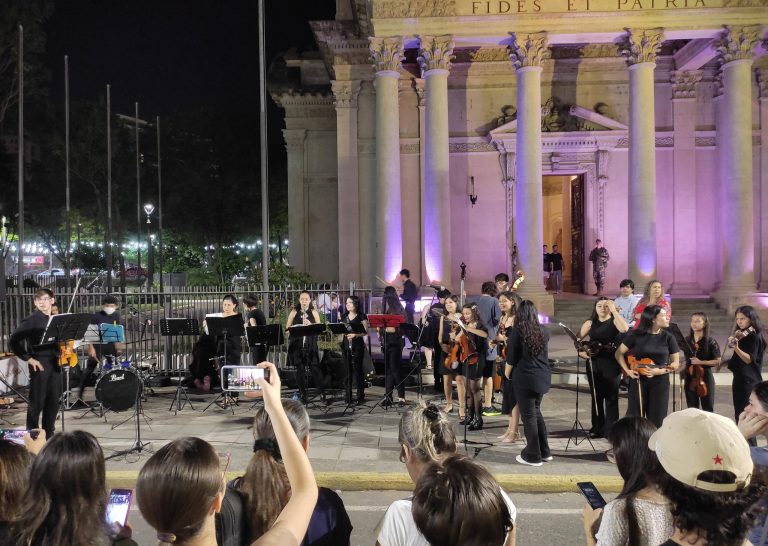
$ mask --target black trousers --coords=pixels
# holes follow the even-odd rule
[[[403,339],[401,335],[396,333],[385,333],[385,390],[386,396],[391,398],[393,390],[397,384],[397,395],[402,399],[405,395],[405,386],[402,380],[400,370],[402,361]]]
[[[347,373],[345,377],[345,397],[346,403],[352,403],[352,383],[354,378],[357,388],[357,399],[363,399],[365,390],[365,383],[363,367],[363,362],[365,354],[365,343],[362,338],[355,338],[351,344],[350,349],[343,351]]]
[[[526,441],[526,445],[521,453],[522,458],[528,462],[541,462],[543,457],[549,457],[551,453],[548,442],[546,425],[540,409],[543,394],[515,385],[515,393],[523,424]]]
[[[621,373],[612,369],[617,367],[615,362],[607,363],[598,358],[587,360],[587,378],[591,388],[590,393],[592,398],[591,411],[592,431],[598,435],[606,437],[619,418],[619,386],[621,379]]]
[[[61,395],[61,386],[62,374],[58,365],[53,360],[41,359],[40,362],[43,366],[43,370],[30,372],[30,398],[27,412],[26,429],[40,429],[40,417],[42,413],[42,427],[50,439],[54,433],[56,419],[59,407],[59,399]]]
[[[319,359],[314,349],[300,348],[296,348],[290,352],[289,357],[296,368],[296,382],[302,397],[306,399],[307,393],[307,371],[309,371],[312,375],[315,386],[322,392],[324,391],[324,379],[320,376],[317,364],[313,366],[313,360],[316,364]]]
[[[410,324],[414,324],[415,305],[414,302],[406,302],[405,306],[404,306],[406,318],[406,322]]]
[[[704,397],[699,397],[694,391],[689,388],[691,382],[691,378],[687,376],[684,381],[684,390],[687,406],[689,408],[695,408],[710,412],[714,412],[715,389],[715,383],[713,373],[707,373],[704,377],[704,381],[707,387],[707,395]]]
[[[628,392],[628,399],[629,403],[626,416],[638,416],[643,415],[656,425],[657,428],[661,426],[663,420],[667,416],[670,386],[669,374],[647,378],[642,376],[639,380],[629,379]],[[642,414],[640,406],[640,391],[642,394]]]

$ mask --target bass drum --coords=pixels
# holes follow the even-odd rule
[[[97,401],[105,408],[114,412],[119,412],[131,409],[135,406],[138,397],[141,393],[142,383],[136,372],[132,369],[120,368],[113,369],[102,375],[96,383],[95,392]]]

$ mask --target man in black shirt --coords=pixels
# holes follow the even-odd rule
[[[114,343],[96,344],[90,343],[87,350],[88,356],[86,365],[81,376],[80,383],[78,387],[78,400],[75,406],[84,406],[86,405],[83,399],[85,388],[90,377],[100,360],[106,357],[114,360],[118,353],[118,344]],[[95,313],[90,323],[99,326],[102,324],[120,324],[121,318],[119,313],[117,313],[118,301],[114,296],[106,295],[102,300],[102,310]]]
[[[545,290],[546,290],[550,274],[551,269],[551,265],[550,254],[548,249],[548,245],[544,244],[543,247],[543,279]]]
[[[562,290],[563,282],[563,272],[564,262],[562,254],[559,252],[558,245],[553,245],[551,254],[549,254],[551,268],[551,272],[550,276],[552,280],[552,284],[555,294],[559,294]]]
[[[41,344],[43,337],[51,316],[51,307],[54,301],[53,291],[46,289],[38,289],[33,296],[36,309],[33,314],[23,319],[19,326],[10,336],[10,347],[17,357],[27,362],[30,373],[30,399],[27,411],[26,428],[30,430],[40,428],[40,416],[42,412],[42,427],[49,439],[53,436],[61,391],[60,369],[58,363],[59,348],[57,344]]]
[[[410,279],[410,273],[408,269],[402,269],[399,274],[401,282],[403,283],[403,291],[401,297],[405,302],[406,323],[414,324],[415,302],[418,298],[418,290],[415,284]]]

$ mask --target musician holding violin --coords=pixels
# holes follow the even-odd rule
[[[740,414],[749,403],[749,397],[756,384],[762,381],[761,369],[763,357],[766,347],[766,343],[762,335],[764,330],[761,320],[752,306],[745,305],[737,308],[735,312],[736,327],[733,334],[728,338],[728,347],[733,349],[733,355],[728,361],[728,367],[733,374],[732,393],[735,416],[737,420]]]
[[[507,378],[504,373],[504,366],[506,366],[508,330],[514,326],[516,309],[522,301],[520,297],[512,291],[502,291],[498,297],[502,315],[495,340],[488,342],[495,344],[498,350],[502,368],[497,375],[502,379],[501,391],[503,396],[501,413],[509,416],[508,426],[506,431],[498,437],[502,443],[514,443],[520,439],[518,430],[520,418],[520,413],[511,378]]]
[[[690,334],[685,338],[694,354],[687,358],[686,365],[682,371],[687,407],[700,409],[714,413],[715,384],[712,367],[721,365],[721,354],[719,345],[716,340],[709,335],[710,325],[707,315],[702,312],[696,312],[691,315]]]
[[[589,432],[591,438],[607,437],[610,431],[619,418],[619,386],[621,378],[621,370],[614,356],[621,335],[629,331],[629,326],[612,300],[606,297],[599,297],[595,303],[591,317],[583,323],[579,333],[579,339],[589,338],[589,343],[585,344],[586,352],[580,352],[581,357],[587,359],[587,378],[591,388],[590,391],[593,399],[591,404],[592,426]]]
[[[42,427],[46,433],[46,437],[50,439],[54,434],[59,398],[61,394],[61,381],[59,361],[60,349],[57,343],[41,345],[41,342],[51,316],[51,308],[54,302],[54,295],[51,290],[43,288],[36,291],[33,297],[36,310],[29,316],[24,319],[10,337],[10,347],[17,357],[27,362],[30,373],[30,398],[27,411],[26,428],[30,430],[40,428],[40,417],[42,412]]]
[[[457,321],[455,317],[447,317],[457,325],[459,330],[454,330],[448,335],[452,345],[448,357],[451,363],[458,362],[458,368],[466,383],[469,412],[465,422],[470,430],[482,430],[483,426],[482,412],[483,392],[482,384],[486,355],[486,341],[488,334],[479,317],[476,305],[469,303],[464,305],[462,309],[461,318]]]
[[[678,369],[680,349],[673,335],[667,331],[669,320],[665,309],[657,305],[649,305],[643,311],[636,329],[626,336],[615,353],[615,357],[625,374],[630,379],[628,393],[629,402],[627,416],[645,416],[659,428],[667,414],[670,388],[669,374]]]
[[[453,394],[452,381],[456,381],[458,394],[459,408],[459,423],[463,425],[466,420],[466,387],[459,360],[453,356],[455,345],[455,335],[460,329],[457,322],[461,316],[459,309],[459,298],[455,295],[448,295],[444,301],[445,313],[440,316],[438,327],[438,338],[441,350],[442,358],[436,365],[443,376],[443,385],[446,404],[442,411],[450,414],[453,410]]]

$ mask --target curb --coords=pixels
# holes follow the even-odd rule
[[[495,474],[495,477],[504,490],[509,492],[526,493],[578,493],[576,482],[592,482],[601,492],[618,493],[624,483],[619,477],[600,475],[548,475],[526,474]],[[316,478],[319,486],[345,491],[375,491],[382,490],[411,491],[414,485],[409,476],[404,473],[346,472],[316,472]],[[109,488],[134,488],[139,471],[107,471],[107,483]],[[242,472],[227,472],[227,481],[239,476]]]

